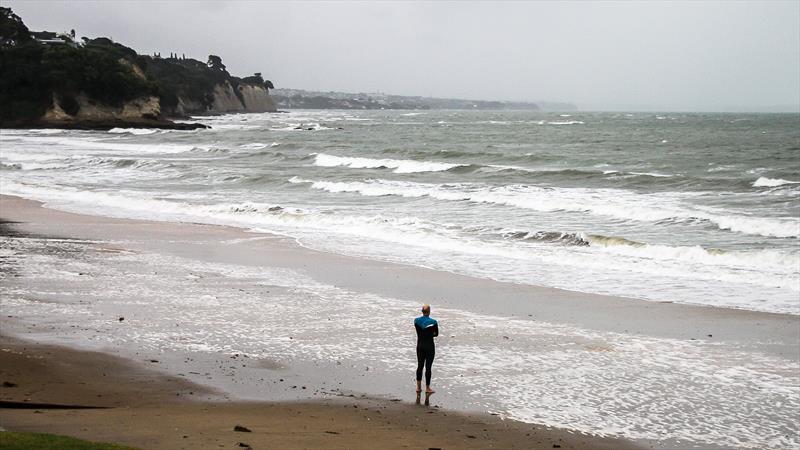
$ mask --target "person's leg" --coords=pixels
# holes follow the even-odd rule
[[[418,364],[417,368],[416,373],[417,393],[421,391],[421,383],[423,368],[425,365],[426,356],[424,351],[420,348],[417,348],[417,352]]]
[[[426,372],[425,370],[426,386],[426,392],[432,393],[434,391],[430,387],[431,383],[431,379],[432,373],[431,368],[435,355],[435,349],[431,348],[426,353],[425,364]]]

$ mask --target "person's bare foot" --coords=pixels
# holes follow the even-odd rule
[[[426,395],[431,395],[435,393],[436,392],[429,387],[426,387],[426,392],[425,390]]]

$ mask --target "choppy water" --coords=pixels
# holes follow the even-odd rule
[[[309,247],[419,265],[507,281],[631,297],[800,314],[800,115],[654,114],[495,112],[302,111],[285,114],[253,114],[198,118],[214,128],[202,131],[114,130],[107,132],[48,130],[3,130],[0,134],[1,192],[41,200],[62,209],[117,216],[230,224],[292,235]]]
[[[19,332],[35,340],[120,354],[135,360],[158,358],[158,368],[251,400],[312,398],[311,392],[291,388],[303,384],[336,395],[339,389],[411,400],[415,363],[412,319],[420,305],[417,301],[361,292],[323,283],[300,270],[207,261],[147,250],[165,244],[105,241],[0,236],[0,305],[5,333]],[[435,306],[435,315],[442,325],[434,367],[435,405],[497,414],[524,421],[593,433],[610,434],[658,442],[657,448],[800,448],[797,413],[800,409],[800,385],[797,355],[768,352],[769,342],[745,343],[717,338],[681,339],[584,329],[569,325]],[[223,242],[231,247],[264,237]],[[233,363],[244,353],[247,367]],[[272,362],[266,369],[258,364],[261,359]]]
[[[200,131],[120,130],[93,132],[54,130],[0,130],[0,192],[44,201],[53,208],[124,217],[227,224],[291,235],[309,247],[522,283],[641,298],[800,314],[800,115],[688,115],[502,112],[303,111],[286,114],[256,114],[198,118],[214,128]],[[418,304],[323,284],[302,271],[207,262],[149,251],[121,251],[128,243],[75,241],[34,237],[0,238],[0,309],[25,331],[38,330],[37,339],[123,352],[177,352],[182,364],[241,353],[338,374],[355,391],[402,396],[415,363],[409,321]],[[598,433],[710,446],[798,448],[796,413],[800,404],[797,358],[762,352],[768,341],[752,347],[713,339],[685,340],[601,331],[437,306],[445,330],[434,370],[442,401],[521,420]],[[264,372],[219,373],[245,396],[263,393]],[[359,315],[371,317],[371,333],[333,325]],[[197,367],[174,366],[175,373],[200,373]],[[365,373],[381,386],[370,391]],[[292,322],[291,337],[282,325]]]

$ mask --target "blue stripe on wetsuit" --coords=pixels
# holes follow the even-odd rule
[[[433,319],[428,316],[421,316],[417,318],[416,318],[414,322],[416,326],[418,326],[423,329],[428,328],[435,325],[438,325],[438,322],[434,319]]]
[[[414,322],[417,333],[418,340],[417,343],[418,346],[430,346],[432,349],[434,345],[434,339],[438,334],[438,322],[428,316],[423,316],[416,318]]]

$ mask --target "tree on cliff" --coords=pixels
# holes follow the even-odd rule
[[[207,64],[210,69],[214,70],[218,70],[226,73],[226,66],[222,62],[221,56],[213,55],[209,55]]]
[[[62,45],[46,46],[30,38],[24,40],[27,28],[7,7],[0,11],[0,29],[5,33],[11,29],[11,34],[3,34],[3,42],[22,39],[14,44],[0,46],[0,122],[32,120],[39,118],[53,105],[54,99],[70,115],[77,115],[79,108],[77,97],[84,95],[93,102],[118,107],[126,101],[156,93],[157,85],[137,75],[130,64],[121,62],[137,56],[135,52],[104,38],[86,41],[86,45],[79,47]]]
[[[269,89],[274,89],[273,83],[269,80],[263,80],[261,72],[257,72],[252,76],[241,78],[241,82],[249,84],[253,84],[263,86]]]
[[[32,40],[29,30],[20,17],[13,13],[12,9],[5,7],[0,7],[0,45],[5,46],[13,46],[19,43],[27,42]]]

